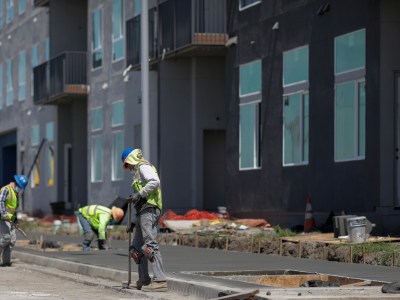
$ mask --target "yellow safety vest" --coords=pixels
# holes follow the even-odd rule
[[[4,188],[8,189],[8,195],[5,201],[5,206],[7,214],[11,221],[15,221],[16,219],[16,211],[19,205],[18,200],[18,198],[14,190],[10,185],[5,185],[1,190],[6,189]]]
[[[161,188],[159,187],[146,197],[147,203],[151,204],[158,207],[161,211],[162,209],[162,199]],[[132,186],[135,192],[139,192],[143,187],[146,183],[143,185],[140,184],[138,178],[135,178],[132,184]],[[154,172],[157,174],[157,172],[156,168],[152,165],[150,164]],[[139,169],[140,165],[140,162],[137,169]]]
[[[111,209],[108,208],[104,206],[98,205],[89,205],[91,206],[87,206],[80,208],[79,209],[80,214],[81,213],[83,217],[87,219],[92,227],[94,229],[98,231],[99,239],[101,240],[105,240],[106,238],[106,228],[109,223],[110,223],[111,219]]]

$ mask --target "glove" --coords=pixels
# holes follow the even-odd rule
[[[141,200],[142,198],[139,193],[133,193],[135,194],[131,194],[127,199],[127,202],[133,203],[134,204]]]
[[[2,220],[10,222],[11,221],[9,217],[7,215],[0,218],[2,219]]]
[[[135,226],[135,223],[131,223],[128,227],[127,225],[126,231],[127,233],[131,232],[132,233]]]

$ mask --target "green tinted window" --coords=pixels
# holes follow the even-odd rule
[[[124,103],[123,101],[119,101],[112,104],[112,126],[124,125]]]
[[[249,94],[256,93],[261,91],[261,60],[259,60],[254,62],[246,64],[240,66],[240,96],[243,96]]]
[[[356,69],[365,68],[365,52],[366,47],[365,30],[360,30],[335,38],[335,74],[340,73]]]
[[[283,85],[285,86],[296,83],[308,81],[309,73],[309,51],[308,46],[303,47],[284,52],[283,55]]]
[[[352,159],[355,155],[355,118],[355,82],[349,82],[347,83],[339,84],[336,86],[335,117],[335,160],[341,160]]]
[[[365,149],[366,127],[366,99],[365,86],[365,82],[359,82],[358,85],[358,98],[359,110],[358,117],[359,117],[358,124],[359,128],[358,147],[358,155],[362,157],[365,157]]]
[[[47,123],[46,124],[46,139],[50,142],[52,142],[54,139],[54,122],[49,122]]]
[[[19,86],[18,97],[20,101],[24,100],[26,97],[26,56],[25,52],[21,52],[19,55],[19,71],[18,75],[19,79]]]
[[[259,167],[259,155],[258,151],[259,139],[259,103],[250,103],[252,104],[241,105],[240,108],[240,169],[254,168]]]
[[[38,125],[34,125],[32,128],[32,132],[31,143],[32,146],[36,146],[39,145],[40,136],[39,127]]]
[[[103,110],[101,107],[99,108],[92,109],[92,125],[91,127],[92,131],[99,130],[103,129]]]
[[[3,68],[1,63],[0,65],[0,110],[3,106],[3,91],[2,93],[3,89]]]
[[[12,66],[12,62],[13,61],[9,60],[6,65],[7,69],[6,68],[7,76],[7,97],[6,102],[7,106],[9,106],[13,104],[13,96],[14,98],[13,85],[12,79],[13,77]]]
[[[113,169],[112,167],[113,173],[113,180],[118,180],[123,179],[123,169],[121,165],[120,157],[123,150],[124,142],[124,135],[122,131],[121,131],[114,133],[114,143],[113,150],[114,148],[113,161]]]
[[[101,181],[102,179],[103,159],[103,140],[102,136],[97,136],[92,138],[92,181]]]

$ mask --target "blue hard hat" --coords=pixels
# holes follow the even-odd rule
[[[121,159],[123,163],[124,163],[127,157],[134,149],[135,148],[127,148],[122,152]]]
[[[19,187],[23,190],[24,190],[28,183],[28,178],[24,175],[14,175],[14,178]]]

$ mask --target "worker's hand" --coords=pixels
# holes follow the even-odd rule
[[[127,199],[127,203],[128,202],[135,204],[136,203],[142,198],[139,193],[133,193],[135,194],[131,194]]]
[[[127,233],[131,232],[132,233],[135,226],[135,223],[131,223],[131,224],[127,226],[126,231]]]
[[[9,217],[7,215],[0,218],[3,220],[9,222],[11,221]]]

